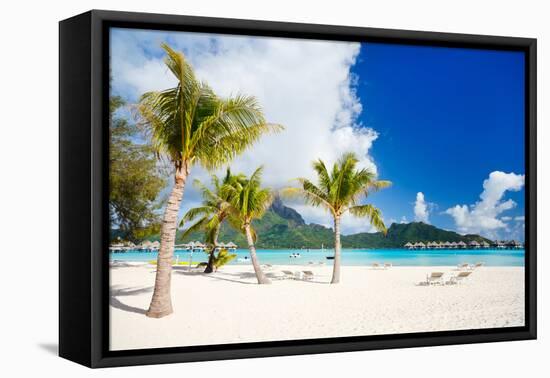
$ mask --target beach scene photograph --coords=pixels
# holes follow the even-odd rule
[[[110,234],[105,250],[109,263],[109,350],[114,351],[366,336],[521,327],[525,326],[525,60],[523,52],[366,42],[349,42],[122,28],[109,29],[109,202]]]

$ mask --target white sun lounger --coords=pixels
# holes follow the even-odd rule
[[[469,277],[472,273],[471,271],[467,271],[465,272],[461,272],[456,275],[451,277],[449,281],[447,281],[447,284],[458,284]]]
[[[306,280],[312,280],[314,277],[314,273],[311,271],[302,271],[303,275],[303,279]]]
[[[282,270],[283,276],[281,276],[281,279],[294,279],[295,277],[293,272],[286,270]]]
[[[429,275],[428,274],[426,278],[426,282],[428,285],[437,284],[442,284],[444,283],[443,279],[444,273],[442,272],[433,272]]]

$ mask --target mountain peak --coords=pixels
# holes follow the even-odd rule
[[[296,225],[305,225],[305,222],[301,215],[295,210],[291,208],[284,205],[280,197],[276,196],[271,206],[271,210],[282,218],[288,220],[292,222]]]

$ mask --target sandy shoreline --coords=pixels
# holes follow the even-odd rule
[[[207,275],[197,272],[188,272],[186,267],[175,267],[172,278],[172,293],[174,314],[161,319],[149,319],[144,314],[152,295],[155,267],[143,264],[123,264],[111,268],[110,347],[114,350],[281,340],[467,329],[520,326],[524,325],[524,267],[484,267],[477,269],[463,284],[450,286],[417,286],[431,272],[442,271],[449,277],[457,272],[455,267],[395,267],[385,270],[375,270],[369,267],[342,266],[342,283],[329,286],[332,266],[277,266],[269,271],[271,275],[279,275],[281,270],[312,270],[315,274],[313,281],[287,280],[274,280],[272,285],[257,285],[251,266],[227,266],[217,273]]]

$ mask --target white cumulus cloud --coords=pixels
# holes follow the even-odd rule
[[[499,218],[500,214],[515,207],[516,203],[512,199],[505,200],[503,197],[507,191],[518,191],[523,188],[525,179],[524,175],[495,171],[490,173],[489,177],[483,182],[483,191],[480,195],[480,200],[472,205],[457,205],[446,210],[445,213],[452,216],[459,232],[466,233],[479,233],[489,237],[496,238],[498,229],[505,229],[507,226],[505,222],[506,217]]]
[[[424,194],[422,192],[418,192],[417,194],[415,203],[414,208],[415,219],[416,221],[420,221],[425,223],[429,223],[429,214],[428,205],[425,200]]]
[[[314,178],[311,162],[321,157],[329,166],[344,152],[354,151],[360,159],[359,166],[377,172],[377,167],[369,152],[379,134],[373,129],[358,123],[358,117],[363,108],[355,88],[358,79],[350,72],[360,50],[360,43],[273,38],[230,36],[169,32],[148,33],[130,30],[113,33],[111,56],[112,62],[113,88],[135,100],[141,93],[151,90],[160,90],[174,85],[175,80],[163,65],[161,55],[149,53],[164,40],[184,52],[191,62],[199,79],[205,81],[221,96],[243,93],[255,96],[263,108],[268,121],[284,125],[284,132],[264,137],[251,149],[230,163],[233,170],[249,174],[260,165],[264,166],[264,183],[276,189],[293,184],[292,179],[299,177]],[[355,221],[351,217],[343,226],[343,232],[367,231],[371,228],[363,220]],[[330,225],[330,218],[317,211],[304,212],[305,221]],[[184,205],[198,199],[198,193],[189,185],[186,189]],[[195,166],[191,177],[208,181],[207,172]]]

